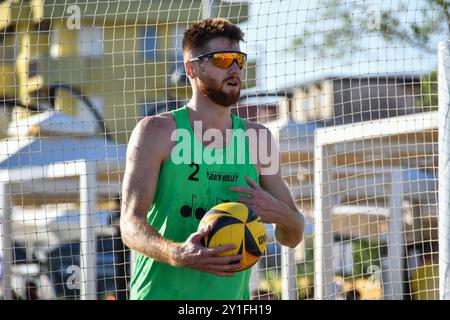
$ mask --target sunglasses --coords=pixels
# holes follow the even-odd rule
[[[230,68],[232,64],[236,61],[240,70],[243,68],[246,62],[247,54],[237,51],[221,51],[219,52],[213,52],[200,55],[189,60],[190,62],[197,61],[206,61],[211,60],[212,64],[217,67],[222,69],[226,69]]]

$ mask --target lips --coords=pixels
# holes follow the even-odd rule
[[[235,87],[240,86],[241,82],[240,79],[236,78],[230,78],[232,79],[227,79],[225,80],[225,84],[230,86]]]

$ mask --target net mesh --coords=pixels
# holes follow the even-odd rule
[[[246,41],[240,46],[248,55],[240,101],[233,111],[243,118],[261,123],[270,129],[279,144],[282,176],[306,222],[304,239],[294,250],[283,247],[275,240],[272,226],[267,224],[268,240],[266,252],[253,270],[250,286],[253,299],[303,299],[326,298],[349,299],[438,299],[437,174],[437,41],[448,37],[449,6],[446,1],[347,1],[319,0],[315,1],[263,0],[256,1],[140,0],[128,1],[10,0],[0,2],[0,111],[1,239],[0,296],[6,299],[128,299],[133,256],[121,241],[119,224],[121,182],[124,171],[126,144],[139,119],[182,107],[190,97],[190,86],[184,71],[181,43],[184,31],[189,24],[208,15],[226,18],[242,27]],[[85,219],[90,207],[95,213],[91,220]],[[86,254],[95,247],[95,257]]]

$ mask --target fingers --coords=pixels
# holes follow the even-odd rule
[[[206,271],[209,272],[215,275],[223,277],[230,277],[234,276],[234,272],[224,272],[210,271]]]
[[[252,180],[247,176],[246,175],[245,179],[250,186],[254,189],[257,190],[262,189],[261,186]]]
[[[191,257],[188,267],[201,271],[210,273],[214,274],[218,276],[228,277],[233,276],[235,270],[240,269],[241,263],[242,255],[239,254],[226,256],[218,256],[218,254],[224,252],[232,250],[237,247],[234,245],[224,245],[219,247],[211,248],[199,248],[199,252]]]
[[[204,263],[210,265],[228,265],[236,263],[240,263],[240,261],[242,257],[242,255],[230,255],[230,256],[210,257],[207,259],[205,259]]]
[[[238,263],[233,263],[217,265],[212,264],[208,265],[205,265],[202,267],[203,271],[211,273],[219,276],[223,276],[228,277],[233,276],[235,271],[238,270],[241,266],[241,262],[236,262]]]
[[[236,199],[237,202],[248,204],[251,205],[255,205],[255,202],[253,198],[250,198],[245,196],[241,196]]]
[[[241,263],[239,259],[238,262],[222,264],[212,264],[214,263],[204,265],[203,268],[207,270],[218,271],[234,271],[240,268],[241,267]]]
[[[215,256],[221,253],[225,252],[230,251],[236,248],[236,245],[232,244],[228,245],[218,246],[216,247],[207,249],[207,252],[208,256]]]
[[[247,194],[253,196],[256,194],[254,189],[252,189],[245,187],[231,187],[231,191],[239,193]]]
[[[211,230],[211,226],[209,225],[207,225],[206,228],[204,228],[196,232],[191,235],[191,241],[195,243],[200,243],[200,240],[208,234]]]
[[[256,192],[262,189],[262,187],[258,184],[252,180],[247,176],[246,175],[245,179],[248,184],[251,188],[252,189],[245,187],[233,187],[230,189],[234,192],[242,193],[250,195],[254,197],[256,196]]]
[[[204,237],[206,235],[211,231],[212,227],[209,223],[205,228],[201,229],[200,231]]]

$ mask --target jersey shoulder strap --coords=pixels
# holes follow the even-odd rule
[[[176,125],[177,129],[181,129],[182,128],[188,130],[189,130],[190,126],[187,109],[187,107],[185,104],[184,106],[178,109],[172,111],[172,114],[176,122]]]

